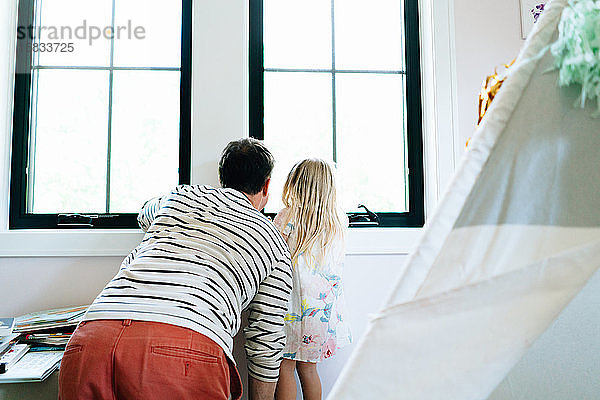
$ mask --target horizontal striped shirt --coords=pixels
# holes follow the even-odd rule
[[[262,381],[276,381],[285,340],[284,317],[291,290],[291,264],[287,245],[270,220],[254,208],[244,193],[231,189],[217,189],[207,186],[181,185],[167,196],[147,201],[138,217],[139,224],[146,233],[141,243],[123,261],[120,270],[93,302],[84,320],[109,319],[130,319],[167,323],[191,329],[207,336],[220,345],[232,361],[233,338],[239,330],[241,311],[248,308],[248,325],[244,329],[249,374]]]

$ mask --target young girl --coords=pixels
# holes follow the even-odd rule
[[[321,399],[321,384],[316,367],[316,363],[333,355],[337,349],[351,342],[350,332],[343,318],[342,272],[344,257],[344,237],[348,219],[337,209],[335,181],[330,165],[321,160],[309,159],[300,162],[294,166],[288,175],[282,196],[285,207],[275,218],[274,223],[288,243],[292,259],[293,290],[285,318],[286,343],[275,396],[279,400],[296,399],[296,383],[293,370],[297,370],[305,400]]]

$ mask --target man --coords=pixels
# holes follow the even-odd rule
[[[249,311],[248,325],[244,330],[249,373],[250,399],[273,399],[285,337],[282,325],[291,289],[291,266],[287,246],[272,223],[261,212],[268,200],[270,177],[274,161],[269,151],[255,139],[244,139],[229,143],[223,152],[219,166],[219,176],[223,189],[216,189],[208,186],[182,185],[166,196],[146,202],[137,220],[146,233],[142,241],[123,262],[120,270],[94,301],[66,348],[60,371],[59,396],[60,400],[83,399],[228,399],[241,397],[241,382],[232,357],[233,338],[240,328],[240,313],[247,307]]]

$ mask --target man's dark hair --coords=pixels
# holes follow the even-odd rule
[[[271,153],[262,143],[255,139],[249,138],[230,142],[223,151],[221,157],[219,164],[219,178],[223,188],[232,188],[250,195],[254,195],[262,190],[266,182],[270,178],[274,165],[274,159]]]

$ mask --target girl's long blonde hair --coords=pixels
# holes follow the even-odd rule
[[[337,236],[343,239],[346,225],[342,223],[342,216],[337,206],[335,178],[332,169],[328,163],[319,159],[306,159],[296,164],[288,174],[283,190],[282,199],[285,206],[290,210],[283,226],[290,222],[294,225],[296,232],[296,247],[292,251],[291,258],[295,261],[300,254],[310,251],[316,243],[318,250],[314,261],[318,263],[322,261],[325,255],[328,244]]]

